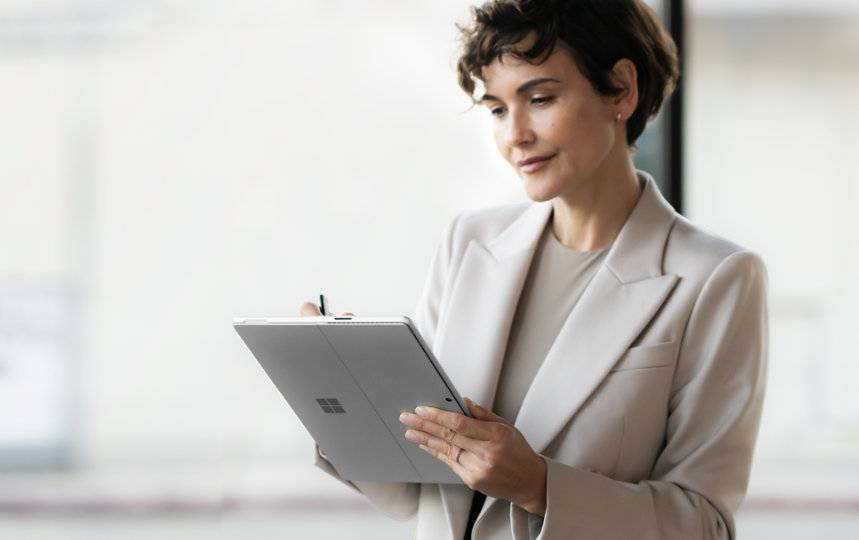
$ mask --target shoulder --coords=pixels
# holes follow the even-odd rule
[[[667,240],[664,253],[664,270],[668,273],[673,273],[684,278],[703,282],[709,279],[714,273],[743,274],[765,278],[766,270],[762,259],[759,254],[708,230],[677,214]]]

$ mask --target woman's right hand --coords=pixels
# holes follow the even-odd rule
[[[304,303],[300,306],[299,312],[301,316],[321,316],[322,314],[318,306],[314,303],[309,301]]]
[[[318,305],[310,301],[304,303],[300,306],[299,313],[302,316],[323,316]],[[342,313],[343,316],[354,316],[354,314],[350,312]]]

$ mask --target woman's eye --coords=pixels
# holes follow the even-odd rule
[[[502,107],[494,107],[490,108],[490,114],[493,116],[498,117],[502,116],[504,111]]]
[[[554,97],[552,96],[536,96],[531,99],[532,104],[540,106],[548,104],[553,101]]]

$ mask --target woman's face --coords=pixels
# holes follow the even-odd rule
[[[536,201],[545,201],[558,197],[574,199],[579,189],[594,189],[603,177],[612,175],[621,156],[628,160],[625,138],[616,121],[617,111],[612,100],[599,94],[579,70],[571,54],[561,47],[556,47],[552,54],[542,63],[536,65],[508,56],[497,59],[483,70],[486,94],[480,100],[490,111],[493,117],[495,142],[502,155],[514,168],[522,180],[528,197]]]

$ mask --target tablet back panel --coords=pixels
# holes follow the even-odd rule
[[[235,324],[235,328],[278,389],[343,478],[349,480],[404,482],[463,483],[448,467],[404,438],[406,427],[397,420],[401,411],[413,411],[417,405],[428,405],[463,413],[464,406],[406,319],[401,322],[372,323],[361,319],[345,322],[326,321],[309,324],[307,318],[298,323],[279,323],[255,320]]]
[[[413,412],[417,405],[426,405],[446,410],[462,413],[451,390],[442,383],[439,371],[429,360],[425,351],[415,345],[416,337],[406,324],[388,324],[374,327],[372,333],[357,325],[327,325],[320,328],[351,373],[358,385],[369,398],[389,431],[394,435],[403,452],[418,471],[422,478],[434,478],[433,482],[462,482],[448,467],[404,437],[407,428],[398,419],[401,412],[408,411]]]

